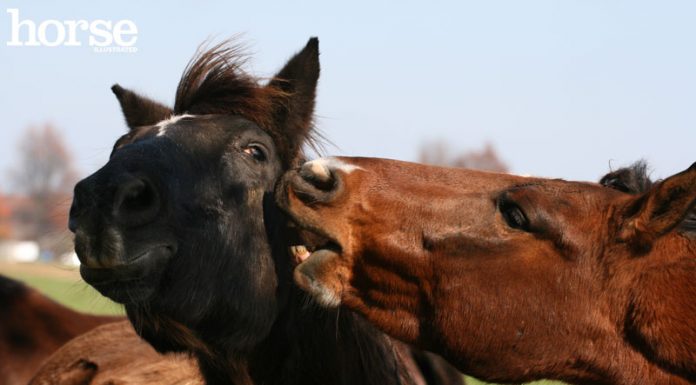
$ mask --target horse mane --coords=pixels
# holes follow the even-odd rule
[[[648,174],[648,166],[646,160],[639,160],[629,166],[618,169],[607,174],[600,179],[599,183],[607,187],[631,194],[639,194],[644,192],[652,187],[653,183]]]
[[[652,181],[649,175],[648,166],[646,160],[639,160],[629,166],[618,169],[607,174],[601,178],[599,183],[604,186],[631,194],[641,194],[649,190],[653,185],[659,181]],[[679,230],[691,233],[696,233],[696,207],[694,207],[686,216],[678,228]]]
[[[289,291],[289,305],[281,313],[268,339],[277,343],[266,346],[260,353],[270,361],[309,362],[322,362],[325,368],[331,368],[326,372],[312,370],[313,383],[328,383],[332,375],[343,380],[342,384],[360,383],[364,385],[391,384],[414,385],[413,381],[408,377],[411,369],[403,363],[404,355],[413,355],[406,345],[390,338],[357,314],[336,309],[326,309],[318,305],[304,292],[294,286]],[[448,368],[428,376],[427,384],[442,384],[441,376],[446,375]],[[299,383],[295,373],[285,368],[280,371],[288,376],[287,383]],[[266,362],[263,371],[273,375],[274,368]],[[458,380],[447,384],[462,384]],[[259,383],[271,382],[261,378]],[[437,359],[426,364],[437,364]],[[283,341],[279,346],[276,341]],[[327,373],[334,373],[327,378]],[[280,357],[274,360],[274,356]]]

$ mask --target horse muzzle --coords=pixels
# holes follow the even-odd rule
[[[105,296],[119,303],[125,304],[147,300],[156,290],[167,264],[176,251],[174,247],[166,245],[151,247],[129,259],[118,259],[125,262],[107,265],[96,263],[83,263],[80,268],[80,272],[83,279]],[[79,259],[86,261],[99,261],[99,258],[85,258],[84,256]]]

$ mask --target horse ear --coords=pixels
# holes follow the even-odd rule
[[[116,95],[119,102],[127,124],[130,129],[142,126],[151,125],[168,118],[172,115],[173,111],[169,108],[159,103],[123,88],[120,85],[116,84],[111,87],[112,92]]]
[[[657,183],[644,194],[630,202],[625,212],[626,217],[623,222],[619,235],[620,240],[628,242],[645,251],[649,250],[654,240],[663,235],[684,221],[690,213],[696,202],[696,162],[690,168],[684,171]]]
[[[318,38],[312,37],[304,48],[290,59],[287,63],[274,77],[266,87],[270,87],[280,91],[278,98],[273,104],[273,125],[279,130],[278,134],[285,143],[281,143],[280,148],[286,152],[290,161],[295,160],[300,154],[302,144],[310,137],[310,133],[313,127],[313,117],[316,93],[316,89],[320,71],[319,58]]]
[[[625,326],[625,334],[629,342],[653,361],[692,380],[696,380],[696,329],[692,326],[696,317],[696,279],[696,261],[692,258],[686,257],[671,264],[653,267],[645,271],[633,286]]]

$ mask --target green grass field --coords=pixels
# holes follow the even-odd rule
[[[50,266],[14,265],[0,265],[0,273],[20,280],[37,289],[58,302],[76,310],[97,314],[123,314],[123,308],[102,296],[82,280],[77,272],[54,267],[54,272]],[[563,385],[563,383],[552,381],[539,381],[529,384],[538,385]],[[467,377],[467,385],[486,385],[486,383]]]
[[[0,265],[0,273],[22,281],[35,288],[54,300],[68,307],[82,312],[111,315],[124,313],[122,306],[115,303],[104,297],[81,279],[78,272],[48,265],[42,265],[25,264],[23,265]]]

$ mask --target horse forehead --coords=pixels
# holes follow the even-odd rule
[[[180,114],[178,115],[173,115],[170,117],[155,124],[154,128],[156,131],[156,136],[159,137],[166,136],[168,129],[179,121],[186,118],[195,118],[195,115],[187,114]]]
[[[223,144],[232,138],[237,138],[252,132],[252,136],[269,139],[263,142],[270,146],[275,146],[271,136],[253,122],[238,116],[209,114],[198,115],[188,114],[181,114],[172,116],[149,127],[147,133],[155,138],[166,137],[182,144],[186,147],[194,147],[198,144],[206,146]]]

